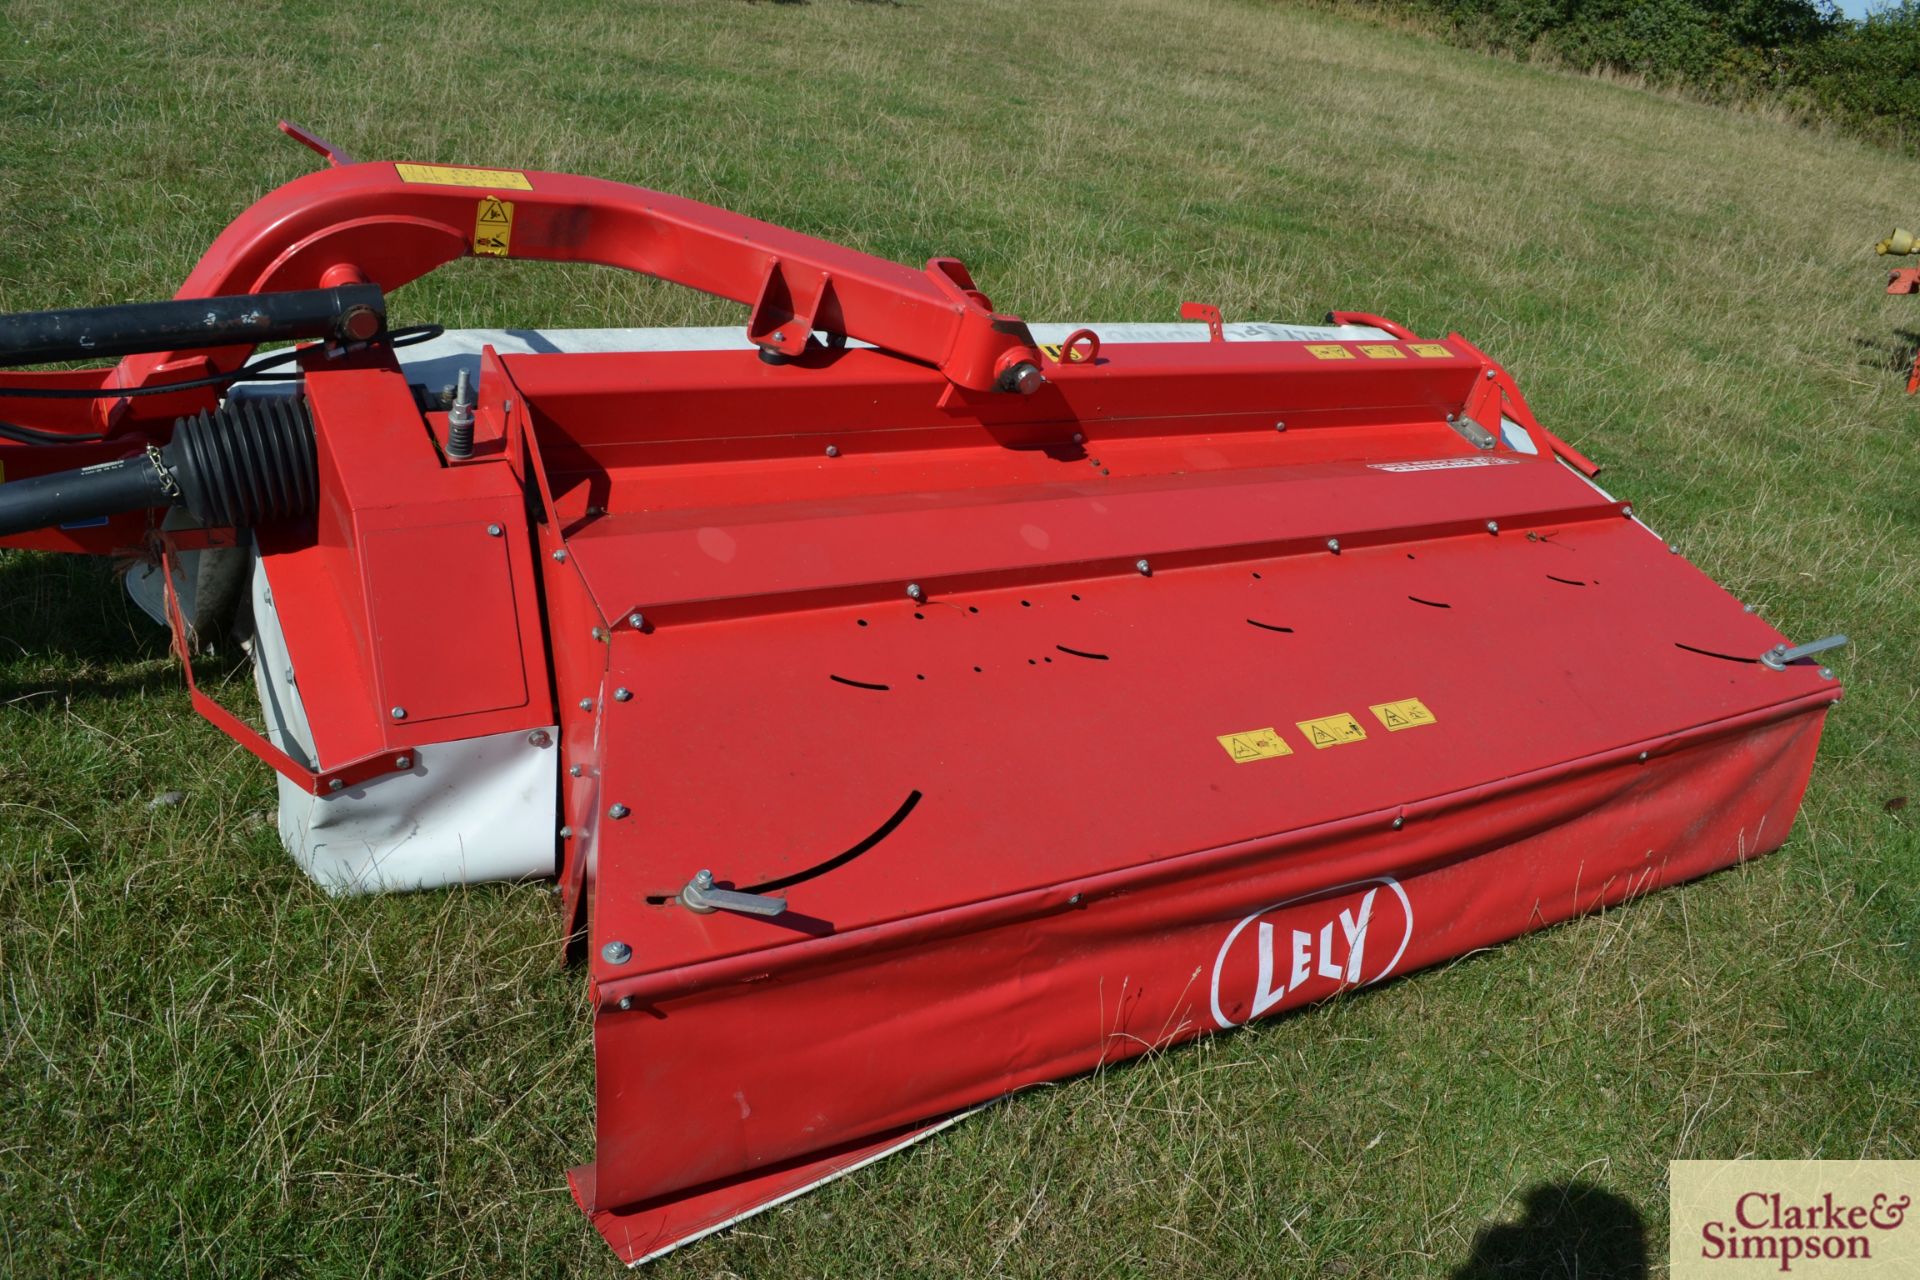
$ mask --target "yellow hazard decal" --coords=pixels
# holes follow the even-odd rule
[[[1057,363],[1061,360],[1062,344],[1038,344],[1038,349],[1047,360]]]
[[[1086,359],[1085,344],[1078,345],[1070,351],[1063,351],[1063,344],[1036,344],[1043,357],[1052,362],[1059,363],[1064,359],[1070,363],[1081,363]]]
[[[487,195],[478,201],[473,243],[475,253],[481,255],[508,256],[514,215],[514,202]]]
[[[1405,359],[1405,353],[1399,348],[1390,344],[1362,344],[1358,349],[1369,358],[1376,359]]]
[[[1435,716],[1418,697],[1370,706],[1370,710],[1388,731],[1393,732],[1437,723]]]
[[[1365,732],[1357,721],[1349,714],[1343,713],[1296,723],[1311,745],[1319,749],[1366,740]]]
[[[1326,343],[1328,344],[1307,344],[1305,350],[1315,358],[1322,360],[1348,360],[1355,359],[1353,352],[1339,344]]]
[[[534,189],[524,172],[517,171],[401,163],[394,166],[402,181],[408,183],[477,188],[501,188],[528,191]]]
[[[1444,345],[1432,343],[1417,343],[1409,345],[1407,349],[1415,355],[1424,358],[1446,358],[1451,354]]]
[[[1273,727],[1268,727],[1234,734],[1220,735],[1217,740],[1235,763],[1242,763],[1291,755],[1292,751]]]

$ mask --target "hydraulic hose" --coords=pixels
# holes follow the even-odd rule
[[[148,446],[144,454],[76,470],[0,483],[0,537],[140,510],[181,506],[209,527],[246,527],[304,519],[314,513],[317,503],[317,458],[311,414],[303,398],[263,397],[229,401],[219,409],[176,420],[171,441],[163,447]]]
[[[0,314],[0,366],[124,355],[180,348],[206,348],[304,338],[329,338],[340,342],[373,340],[386,329],[385,298],[377,285],[365,284],[297,291],[235,295],[27,313]]]

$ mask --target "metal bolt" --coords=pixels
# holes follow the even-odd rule
[[[1485,371],[1485,378],[1488,380],[1494,380],[1496,376],[1495,370],[1490,368]]]
[[[906,589],[906,595],[911,599],[917,602],[923,601],[925,597],[925,593],[920,585],[916,583],[910,583]]]
[[[571,838],[573,834],[571,827],[567,825],[564,825],[559,828],[558,835],[563,840]]]
[[[1392,821],[1392,828],[1396,830],[1402,829],[1404,825],[1404,817],[1396,816]]]
[[[1824,666],[1819,669],[1819,677],[1825,680],[1831,680],[1835,678],[1835,673],[1833,668]]]
[[[1447,423],[1451,424],[1456,421],[1456,415],[1450,412],[1445,415],[1445,419]]]
[[[623,964],[629,961],[632,955],[631,947],[625,941],[614,940],[607,943],[603,946],[601,954],[606,961],[613,964]]]
[[[714,878],[710,869],[702,869],[696,873],[692,880],[695,888],[702,890],[712,889],[714,883]]]
[[[1084,899],[1084,895],[1080,893],[1074,893],[1068,900],[1068,905],[1073,906],[1081,905]]]
[[[1491,534],[1496,534],[1500,531],[1497,521],[1490,520],[1486,522],[1486,529]]]
[[[617,1002],[617,1007],[623,1011],[631,1009],[633,1001],[631,996],[621,996]]]
[[[637,611],[628,615],[627,620],[630,627],[635,630],[640,630],[644,628],[645,624],[645,620],[643,614]]]
[[[578,764],[572,764],[568,770],[569,776],[577,778],[583,775],[583,767]]]
[[[1151,566],[1149,560],[1142,558],[1136,561],[1134,566],[1141,575],[1146,576],[1151,574]]]
[[[615,701],[620,702],[626,702],[630,700],[632,696],[631,691],[624,687],[621,687],[616,689],[613,695]]]
[[[1667,548],[1670,553],[1676,555],[1680,554],[1680,549],[1677,544],[1669,543]]]
[[[1075,432],[1072,436],[1072,442],[1077,445],[1085,443],[1085,437],[1083,433]]]
[[[487,526],[487,532],[489,536],[495,537],[499,537],[503,536],[503,527],[495,522]]]
[[[1286,423],[1283,421],[1276,421],[1274,424],[1274,430],[1277,432],[1284,432],[1286,429]]]
[[[1038,367],[1030,363],[1022,363],[1007,372],[1003,379],[1006,388],[1024,396],[1029,396],[1038,392],[1046,383],[1045,376]]]
[[[1750,614],[1754,614],[1758,612],[1758,605],[1749,603],[1744,606],[1744,612]]]
[[[773,335],[775,341],[785,341],[785,336],[784,331],[776,331]]]
[[[836,445],[828,445],[825,450],[825,455],[829,458],[835,458],[839,456],[839,451]]]
[[[1629,519],[1633,517],[1633,509],[1631,505],[1625,505],[1622,509],[1622,516]]]
[[[592,698],[588,697],[580,700],[578,704],[579,708],[584,711],[592,711],[594,706]]]
[[[1638,755],[1638,761],[1645,762],[1649,757],[1649,753],[1646,751],[1641,751]]]
[[[405,708],[400,706],[394,706],[390,712],[391,718],[397,721],[404,720],[407,716],[407,712]]]
[[[1340,550],[1340,544],[1338,538],[1329,538],[1326,544],[1330,551],[1337,554]]]
[[[411,756],[407,755],[401,755],[396,757],[394,762],[396,769],[405,770],[411,769],[413,762]]]
[[[337,792],[343,789],[345,785],[343,780],[336,777],[329,781],[328,786],[330,791]]]
[[[606,641],[609,637],[607,630],[596,625],[591,628],[590,634],[595,641]]]
[[[536,730],[529,734],[528,741],[532,746],[543,749],[550,746],[552,741],[551,736],[547,730]]]
[[[621,819],[629,815],[630,811],[628,807],[623,804],[616,803],[611,805],[608,811],[609,816],[614,819]]]
[[[550,554],[553,561],[560,563],[564,563],[567,559],[567,553],[565,549],[556,549]]]

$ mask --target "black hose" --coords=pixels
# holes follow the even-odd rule
[[[12,480],[0,486],[0,537],[133,511],[178,505],[210,527],[246,527],[304,519],[317,507],[317,457],[311,413],[303,398],[260,397],[229,401],[219,409],[176,420],[171,443],[136,456],[78,470]]]
[[[166,301],[0,315],[0,366],[113,356],[176,349],[209,348],[303,338],[328,338],[341,342],[365,342],[377,338],[385,328],[385,298],[377,285],[363,284],[318,289]]]

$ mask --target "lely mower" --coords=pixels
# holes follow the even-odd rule
[[[291,127],[330,162],[249,207],[213,243],[172,301],[0,318],[0,545],[134,559],[184,658],[222,597],[250,616],[260,715],[192,693],[194,707],[278,774],[281,837],[325,890],[348,894],[546,875],[591,991],[597,1110],[591,1158],[570,1174],[577,1201],[622,1259],[639,1263],[888,1153],[999,1096],[1376,983],[1778,848],[1788,836],[1838,684],[1818,656],[1844,637],[1793,644],[1594,484],[1595,466],[1537,419],[1506,370],[1458,334],[1426,339],[1378,315],[1334,312],[1322,326],[1233,325],[1193,303],[1179,326],[1043,326],[997,311],[957,260],[913,269],[691,201],[586,176],[448,165],[359,163]],[[745,329],[489,341],[388,325],[388,295],[445,263],[472,256],[624,267],[748,305]],[[77,372],[16,367],[91,355],[118,362]]]

